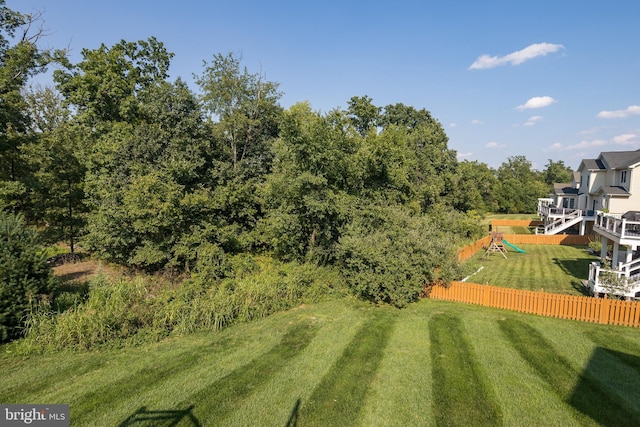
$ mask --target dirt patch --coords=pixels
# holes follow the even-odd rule
[[[54,274],[64,282],[74,281],[75,282],[82,282],[90,280],[97,275],[101,273],[109,275],[113,275],[115,272],[113,269],[106,266],[100,261],[85,259],[84,260],[72,262],[66,262],[57,266],[53,267]]]

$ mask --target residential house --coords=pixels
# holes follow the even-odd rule
[[[603,271],[610,269],[620,278],[626,278],[624,289],[614,292],[631,298],[640,296],[640,150],[635,151],[603,152],[595,159],[582,160],[570,183],[556,184],[550,197],[538,200],[538,212],[544,221],[544,229],[539,229],[546,234],[571,233],[586,234],[593,233],[600,237],[602,244],[601,258],[610,260],[611,264],[603,267],[596,263],[591,267],[589,288],[594,294],[611,293],[611,286],[606,293],[599,280]],[[608,248],[610,244],[613,248],[609,257]]]
[[[570,183],[562,183],[554,185],[553,193],[547,198],[541,198],[538,202],[538,212],[545,222],[544,234],[572,233],[585,234],[590,234],[598,212],[623,214],[630,211],[640,210],[640,150],[635,151],[604,152],[599,155],[597,159],[588,159],[582,160]]]

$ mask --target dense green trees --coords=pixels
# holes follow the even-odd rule
[[[111,46],[82,50],[80,61],[74,65],[60,54],[38,49],[39,33],[17,35],[35,18],[8,10],[0,0],[0,211],[19,212],[51,242],[65,240],[74,251],[78,241],[85,250],[117,263],[151,271],[170,270],[215,281],[223,278],[216,264],[241,253],[268,254],[282,260],[336,266],[357,295],[376,301],[402,306],[416,298],[427,283],[452,280],[461,274],[454,252],[461,242],[482,235],[477,219],[484,212],[534,212],[536,198],[548,194],[550,180],[567,177],[565,164],[551,161],[544,172],[533,171],[530,161],[521,156],[511,157],[496,170],[478,162],[458,162],[441,124],[428,111],[399,103],[378,107],[370,96],[355,96],[348,100],[346,110],[336,109],[322,115],[305,102],[282,109],[278,84],[244,68],[238,56],[217,54],[204,63],[202,73],[194,77],[200,92],[195,94],[182,80],[169,81],[168,72],[173,55],[155,38],[133,42],[123,40]],[[54,72],[55,87],[26,89],[27,79],[55,58],[61,67]]]
[[[556,162],[551,159],[549,159],[544,171],[544,182],[548,185],[552,185],[555,183],[569,183],[571,182],[573,170],[569,166],[565,165],[562,160]]]
[[[538,197],[543,197],[549,194],[550,187],[545,184],[540,174],[532,169],[531,162],[527,160],[524,156],[512,156],[497,169],[497,178],[499,182],[499,211],[507,213],[535,212]]]
[[[62,54],[58,51],[45,50],[38,48],[38,42],[43,35],[40,18],[38,15],[20,13],[7,8],[4,0],[0,0],[0,209],[10,210],[16,212],[28,212],[31,207],[29,199],[30,188],[29,179],[30,173],[26,158],[21,151],[24,146],[29,143],[28,131],[30,124],[27,103],[23,92],[31,76],[43,71],[50,61]]]

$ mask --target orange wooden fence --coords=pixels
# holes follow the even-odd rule
[[[503,238],[513,244],[528,244],[541,245],[545,244],[552,245],[587,245],[596,238],[592,235],[566,235],[562,234],[554,235],[513,234],[505,234]],[[489,246],[492,237],[488,235],[462,248],[458,252],[458,260],[467,260],[480,250]]]
[[[480,250],[489,246],[492,236],[488,235],[462,248],[458,252],[458,260],[466,260],[470,258],[474,255]]]
[[[503,309],[565,319],[569,319],[606,324],[640,327],[640,302],[596,298],[584,296],[552,294],[543,292],[512,289],[464,282],[452,282],[450,286],[446,287],[438,285],[431,288],[428,297],[434,299],[462,302]]]
[[[517,244],[552,245],[574,245],[578,246],[583,245],[587,245],[596,238],[592,235],[566,235],[562,234],[552,235],[517,234],[505,234],[503,238],[507,240],[511,243]]]
[[[544,222],[539,220],[514,220],[502,219],[504,220],[497,219],[493,219],[491,222],[492,229],[498,226],[520,226],[524,227],[544,225]]]

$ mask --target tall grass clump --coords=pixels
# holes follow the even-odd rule
[[[181,334],[203,329],[219,329],[234,323],[249,321],[265,317],[276,312],[288,309],[304,303],[316,302],[329,296],[342,294],[342,289],[340,275],[336,270],[309,264],[286,263],[282,264],[270,259],[262,259],[248,271],[235,268],[236,273],[217,282],[213,286],[206,277],[196,276],[186,282],[176,293],[176,297],[171,299],[162,311],[163,317],[158,319],[163,329],[169,329]]]
[[[114,280],[99,276],[91,282],[88,296],[85,301],[73,306],[62,312],[49,311],[47,306],[41,307],[28,318],[25,330],[26,336],[22,344],[23,348],[56,350],[65,348],[80,349],[89,349],[109,344],[110,345],[132,337],[153,324],[153,302],[147,283],[141,278]]]
[[[16,347],[22,352],[37,352],[70,349],[86,350],[103,347],[117,347],[158,340],[171,334],[183,334],[210,329],[216,330],[238,322],[250,321],[306,303],[316,302],[334,295],[343,295],[339,272],[331,269],[308,264],[280,263],[270,258],[243,257],[234,260],[224,269],[216,269],[216,277],[195,272],[193,276],[177,286],[143,277],[113,279],[99,277],[90,282],[88,295],[73,306],[61,312],[51,311],[51,305],[44,306],[30,314],[25,330],[26,336]]]

